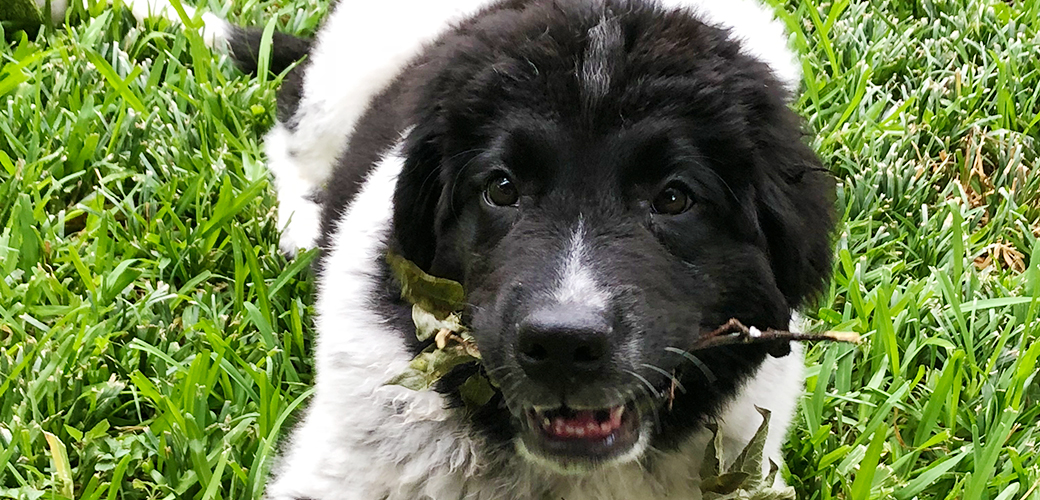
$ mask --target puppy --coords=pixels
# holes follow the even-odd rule
[[[731,317],[761,328],[788,329],[794,312],[822,288],[830,272],[834,185],[802,138],[801,121],[787,108],[800,78],[780,23],[752,0],[380,0],[342,0],[313,41],[276,35],[271,68],[288,71],[278,98],[278,122],[265,141],[278,198],[284,251],[319,246],[315,396],[275,467],[266,495],[277,500],[390,499],[700,499],[700,466],[714,423],[732,460],[763,422],[756,406],[772,412],[764,454],[775,465],[802,386],[802,351],[791,345],[739,345],[689,353],[685,348]],[[484,358],[480,366],[460,366],[429,392],[385,384],[427,345],[417,341],[409,309],[384,260],[390,250],[433,274],[463,283],[468,295],[465,316]],[[260,34],[210,19],[205,29],[246,66],[254,65]],[[493,398],[479,409],[461,405],[458,385],[479,370],[499,387]]]

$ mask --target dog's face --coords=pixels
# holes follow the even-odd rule
[[[801,141],[799,123],[786,107],[784,89],[764,65],[741,54],[724,33],[679,13],[662,13],[649,7],[627,8],[623,14],[556,7],[550,10],[505,11],[442,42],[433,77],[419,100],[417,123],[406,143],[407,162],[395,199],[394,235],[401,252],[433,273],[461,281],[467,290],[467,316],[483,356],[484,369],[500,388],[520,452],[554,469],[576,473],[601,463],[637,459],[647,447],[677,440],[719,409],[770,352],[781,356],[785,346],[742,346],[687,353],[701,335],[734,317],[757,327],[786,328],[790,311],[818,289],[829,269],[832,188],[814,156]]]

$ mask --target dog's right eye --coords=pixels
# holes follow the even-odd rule
[[[514,183],[506,175],[498,175],[490,180],[485,189],[484,196],[487,203],[496,206],[513,206],[517,204],[519,200],[519,192]]]
[[[692,197],[684,187],[673,185],[669,185],[656,196],[652,203],[652,209],[654,213],[666,215],[678,215],[688,210],[692,204]]]

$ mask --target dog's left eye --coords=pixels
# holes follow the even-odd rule
[[[692,197],[684,187],[673,185],[669,185],[656,196],[652,203],[651,207],[654,213],[666,215],[678,215],[688,210],[692,204]]]
[[[489,204],[497,206],[512,206],[517,204],[519,200],[519,192],[514,183],[506,175],[500,175],[491,179],[486,186],[484,194],[485,199]]]

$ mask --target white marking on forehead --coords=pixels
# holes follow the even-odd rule
[[[592,272],[585,246],[585,231],[583,219],[579,218],[577,226],[573,234],[565,256],[563,266],[560,270],[558,285],[553,295],[553,299],[558,303],[569,303],[580,304],[600,309],[605,309],[610,295],[598,285]]]
[[[610,17],[604,17],[599,24],[588,31],[588,44],[585,51],[581,71],[581,81],[583,86],[585,102],[591,104],[605,97],[609,93],[611,82],[611,76],[615,69],[612,63],[613,54],[622,49],[623,43],[621,28],[616,18]]]

